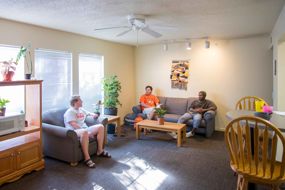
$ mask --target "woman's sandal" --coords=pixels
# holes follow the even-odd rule
[[[111,158],[111,156],[107,151],[103,151],[102,153],[98,155],[98,157],[102,157]]]
[[[96,166],[96,164],[90,159],[87,160],[83,162],[90,168],[95,168]]]

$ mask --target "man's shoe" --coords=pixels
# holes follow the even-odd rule
[[[172,138],[177,139],[177,134],[174,132],[170,132],[168,133],[171,137],[172,135]]]
[[[191,131],[187,133],[186,132],[186,136],[187,138],[192,137],[196,134]]]

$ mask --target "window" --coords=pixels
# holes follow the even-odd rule
[[[94,107],[95,104],[100,100],[102,100],[103,94],[101,85],[101,81],[103,77],[103,56],[95,55],[80,54],[79,57],[79,93],[82,98],[83,102],[84,100],[83,107],[86,109],[93,112],[95,108]]]
[[[1,87],[0,90],[0,98],[10,99],[10,103],[7,104],[6,109],[7,114],[12,113],[10,112],[15,112],[19,113],[20,111],[24,111],[24,87],[22,86],[15,86],[11,87]],[[18,53],[21,47],[13,46],[0,45],[0,62],[4,61],[8,61],[12,59],[15,61]],[[13,77],[13,80],[23,80],[24,78],[24,60],[25,59],[21,58],[17,66],[15,74]],[[0,77],[2,78],[2,74]]]
[[[35,52],[35,75],[37,79],[43,80],[42,93],[43,94],[42,101],[42,108],[44,112],[50,109],[57,108],[63,108],[69,106],[69,99],[72,93],[72,54],[67,52],[63,52],[51,50],[37,49]]]

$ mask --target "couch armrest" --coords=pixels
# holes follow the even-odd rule
[[[211,137],[215,129],[215,118],[216,112],[214,111],[209,111],[205,112],[203,116],[206,123],[206,137]]]
[[[136,114],[142,113],[141,106],[139,105],[134,106],[132,107],[132,111]]]
[[[203,114],[204,119],[207,120],[211,119],[215,117],[216,113],[217,112],[211,110],[206,112]]]
[[[74,131],[64,127],[60,127],[58,126],[45,123],[42,123],[43,131],[45,133],[49,135],[57,136],[58,137],[65,138],[67,137],[75,141],[79,141],[78,140],[77,134]]]
[[[101,124],[105,126],[106,126],[108,120],[106,119],[108,118],[100,117],[96,119],[95,119],[91,116],[87,116],[89,117],[86,117],[85,121],[88,126],[96,125],[97,124]]]

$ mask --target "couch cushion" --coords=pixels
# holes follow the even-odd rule
[[[171,114],[175,114],[182,115],[185,113],[186,113],[187,103],[187,99],[185,98],[174,98],[170,97],[172,98],[168,98],[167,97],[166,102],[165,106],[166,104],[167,113]]]
[[[181,115],[173,114],[165,114],[164,119],[166,122],[172,122],[177,123],[178,119],[182,116]]]
[[[166,99],[166,97],[158,96],[158,97],[160,104],[165,105],[167,97]]]
[[[64,108],[60,109],[55,109],[49,110],[43,113],[42,120],[43,123],[47,123],[53,125],[65,127],[64,122],[64,114],[68,108]]]
[[[199,99],[194,97],[190,97],[188,98],[187,99],[187,109],[188,111],[193,101]]]

